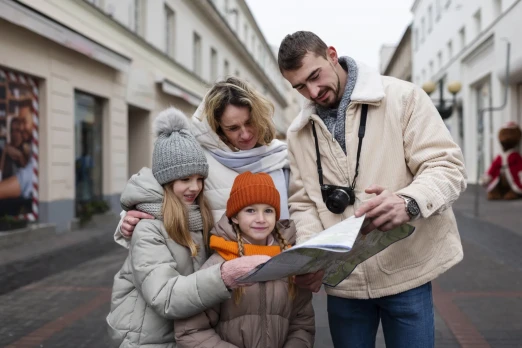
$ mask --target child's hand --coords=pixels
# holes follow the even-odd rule
[[[228,261],[224,262],[221,267],[221,276],[227,288],[232,289],[251,285],[253,284],[240,284],[235,280],[242,276],[247,274],[259,265],[264,263],[268,261],[271,257],[264,255],[255,255],[253,256],[245,256]]]

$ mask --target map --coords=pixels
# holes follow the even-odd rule
[[[383,250],[392,244],[412,234],[415,228],[411,225],[405,224],[387,232],[374,231],[365,236],[359,233],[364,221],[364,216],[357,218],[351,217],[325,230],[302,244],[293,247],[272,258],[237,281],[247,283],[269,281],[284,278],[289,276],[310,273],[323,269],[325,273],[323,284],[334,287],[349,276],[359,264]]]

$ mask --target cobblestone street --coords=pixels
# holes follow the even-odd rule
[[[433,284],[436,315],[436,347],[522,347],[522,265],[520,253],[522,246],[522,201],[512,202],[481,202],[481,215],[479,219],[473,217],[473,190],[469,191],[454,205],[464,247],[464,261],[443,275]],[[76,264],[74,258],[85,258],[84,252],[69,251],[68,255],[46,259],[49,265],[63,265],[52,274],[42,278],[21,269],[19,274],[40,279],[31,283],[27,279],[19,282],[22,286],[0,295],[0,347],[18,348],[41,347],[109,347],[104,317],[108,314],[112,279],[126,256],[126,251],[115,244],[104,250],[100,248],[101,243],[110,243],[110,230],[113,226],[108,226],[103,233],[104,237],[91,245],[93,257]],[[326,312],[326,294],[322,291],[314,297],[317,327],[316,348],[332,347],[328,327]],[[3,272],[0,280],[3,288],[17,279],[11,272],[9,277]],[[2,250],[2,260],[6,264],[6,256],[15,250]],[[377,347],[384,347],[383,334],[379,333]],[[17,252],[26,252],[29,259],[30,250],[24,249]],[[2,271],[13,268],[0,265]],[[81,235],[83,239],[89,231],[85,230]]]

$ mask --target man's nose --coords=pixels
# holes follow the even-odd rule
[[[318,86],[308,85],[307,87],[309,91],[310,95],[310,98],[313,99],[317,98],[320,92],[320,88]]]

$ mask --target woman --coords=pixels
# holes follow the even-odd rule
[[[272,119],[274,108],[271,102],[244,81],[233,76],[223,81],[216,83],[207,94],[193,116],[191,131],[203,148],[210,168],[208,177],[205,183],[205,194],[209,202],[214,220],[218,221],[225,212],[226,204],[234,179],[241,173],[248,171],[255,173],[264,172],[270,174],[280,194],[281,200],[281,219],[289,219],[287,196],[288,197],[289,164],[287,157],[287,145],[283,142],[275,139],[275,127]],[[136,211],[128,211],[116,229],[115,238],[118,243],[126,246],[127,242],[123,237],[130,238],[135,226],[141,218],[153,218],[152,216]]]

